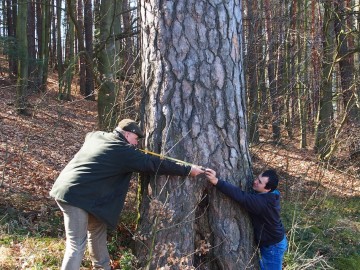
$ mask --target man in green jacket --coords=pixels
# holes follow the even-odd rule
[[[110,269],[110,259],[106,244],[107,232],[107,227],[115,228],[123,206],[133,172],[139,172],[163,175],[196,176],[204,172],[200,167],[183,165],[146,154],[134,147],[138,144],[138,139],[145,136],[135,121],[128,119],[121,120],[113,133],[100,131],[91,132],[86,135],[84,144],[78,152],[62,171],[54,184],[50,194],[56,201],[64,215],[64,222],[66,234],[66,249],[61,270],[76,270],[80,268],[87,242],[94,269]]]

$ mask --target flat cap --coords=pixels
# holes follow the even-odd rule
[[[138,125],[134,120],[128,119],[124,119],[120,121],[118,125],[119,128],[125,131],[131,132],[137,135],[138,135],[139,138],[143,138],[144,136],[144,134]]]

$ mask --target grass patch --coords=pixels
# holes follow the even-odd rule
[[[331,196],[322,198],[312,198],[305,202],[296,202],[284,201],[282,208],[282,215],[285,227],[288,229],[289,249],[285,259],[286,265],[286,269],[331,269],[333,268],[341,270],[356,269],[352,265],[359,265],[360,244],[360,228],[359,211],[360,197],[347,198]]]
[[[356,254],[355,254],[345,258],[337,258],[334,262],[335,269],[343,270],[356,269],[359,267],[360,263],[360,255]]]

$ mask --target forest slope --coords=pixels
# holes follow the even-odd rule
[[[56,80],[49,81],[48,92],[29,95],[30,114],[26,116],[16,114],[13,104],[16,92],[14,84],[0,78],[0,185],[0,203],[1,235],[0,265],[5,269],[13,267],[23,267],[15,269],[29,269],[36,264],[26,252],[35,252],[30,247],[24,249],[24,236],[33,234],[40,238],[51,237],[63,239],[62,217],[53,200],[49,197],[48,193],[57,175],[82,145],[85,134],[97,128],[97,113],[96,102],[86,100],[75,94],[72,101],[57,101]],[[251,147],[254,173],[259,173],[263,168],[271,167],[278,170],[282,180],[280,187],[283,195],[284,217],[288,232],[288,237],[294,242],[293,251],[288,257],[287,264],[293,263],[302,259],[296,257],[296,249],[313,241],[313,258],[317,258],[319,263],[326,266],[328,261],[334,260],[334,254],[352,256],[360,251],[359,198],[360,193],[359,164],[346,158],[341,159],[341,164],[319,163],[312,149],[298,149],[297,139],[284,139],[281,144],[275,145],[266,139],[270,131],[262,129],[262,143]],[[134,225],[130,214],[136,205],[136,183],[134,180],[125,207],[123,226],[127,229],[118,227],[122,234],[112,253],[114,258],[120,257],[119,249],[127,248],[131,240],[130,233]],[[341,212],[348,213],[345,217],[330,221],[322,226],[316,214],[331,215]],[[42,259],[43,266],[57,265],[60,260],[63,246],[53,248],[59,253],[52,251],[57,260],[51,264],[48,259]],[[348,245],[350,240],[351,247],[341,252],[332,249]],[[348,235],[340,236],[334,234],[344,233],[343,226],[349,229]],[[343,246],[326,240],[332,237],[336,242],[343,241]],[[310,237],[302,235],[299,239],[299,233],[310,233]],[[306,223],[315,232],[306,230]],[[321,240],[317,246],[315,239]],[[43,249],[49,249],[48,245],[44,245]],[[337,262],[332,262],[336,265],[342,265]],[[325,243],[326,248],[320,248]],[[356,260],[360,259],[354,255]],[[318,228],[318,232],[313,228]]]

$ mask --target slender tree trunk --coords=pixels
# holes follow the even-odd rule
[[[243,60],[242,55],[242,18],[240,1],[220,2],[216,5],[195,0],[183,1],[167,1],[163,3],[150,0],[142,2],[141,10],[142,26],[142,50],[143,62],[142,71],[144,90],[142,113],[142,122],[147,133],[145,146],[151,150],[216,169],[221,176],[236,184],[248,189],[251,178],[250,161],[247,142]],[[144,269],[158,269],[162,266],[180,270],[179,264],[192,265],[198,269],[255,269],[252,260],[254,255],[252,226],[246,212],[238,205],[208,185],[204,179],[180,179],[176,177],[163,177],[157,176],[153,178],[142,178],[139,229],[141,235],[146,235],[146,240],[136,246],[138,257]],[[211,246],[211,250],[202,254],[197,248]]]
[[[78,19],[77,23],[79,27],[79,32],[77,32],[78,40],[79,63],[79,79],[80,93],[84,96],[86,96],[86,59],[85,55],[82,51],[85,47],[85,45],[79,43],[84,42],[84,36],[83,38],[84,32],[84,18],[83,11],[84,13],[83,4],[83,0],[78,0],[77,13],[77,17]],[[79,38],[80,34],[81,35],[83,36]]]
[[[343,108],[347,110],[341,113],[349,114],[347,118],[350,122],[355,123],[355,119],[359,119],[357,113],[358,115],[358,110],[356,107],[356,84],[354,80],[354,53],[348,53],[349,49],[349,46],[354,46],[352,40],[352,35],[350,34],[348,29],[352,29],[353,28],[349,22],[349,15],[347,15],[347,11],[350,10],[350,5],[349,0],[335,2],[335,11],[337,15],[335,19],[334,26],[336,37],[338,53],[338,57],[340,58],[339,65],[340,71],[341,87],[341,91],[343,98]]]
[[[333,4],[329,2],[324,2],[323,38],[323,54],[324,54],[322,66],[322,70],[321,93],[319,109],[317,130],[316,134],[315,149],[319,154],[319,158],[323,159],[329,153],[332,141],[332,136],[333,129],[332,122],[333,118],[332,95],[332,84],[334,60],[335,51],[333,21]]]
[[[1,15],[2,15],[1,19],[3,24],[1,29],[0,32],[3,37],[7,36],[6,28],[5,23],[7,21],[6,14],[6,9],[7,11],[6,4],[6,0],[1,0]],[[2,66],[1,69],[2,71]]]
[[[48,71],[49,55],[49,50],[50,28],[50,21],[51,23],[50,16],[50,5],[48,1],[44,0],[42,0],[41,5],[41,40],[41,45],[39,42],[39,60],[40,64],[39,69],[39,74],[40,90],[45,93],[47,86]]]
[[[65,96],[64,96],[66,100],[70,100],[71,98],[71,90],[74,71],[75,61],[74,51],[75,45],[75,32],[73,19],[72,21],[70,17],[70,12],[75,11],[76,2],[69,0],[67,2],[67,12],[68,10],[67,16],[68,26],[67,39],[66,44],[67,42],[67,52],[65,57],[66,69],[65,71],[64,69],[64,75],[65,83],[64,81],[65,92]]]
[[[17,11],[16,13],[17,1],[15,0],[6,0],[6,4],[7,10],[6,8],[7,28],[7,33],[9,40],[9,42],[13,45],[8,47],[16,48],[16,39],[15,41],[16,35],[16,18]],[[12,77],[17,74],[17,58],[16,51],[14,50],[9,49],[8,51],[9,57],[8,62],[9,60],[9,73],[10,77]]]
[[[100,74],[101,81],[101,85],[99,85],[98,100],[98,104],[99,126],[101,130],[109,130],[114,128],[118,119],[117,103],[118,89],[115,83],[116,75],[116,70],[113,64],[115,59],[115,42],[113,32],[113,23],[115,12],[115,6],[113,1],[102,1],[100,5],[100,17],[101,19],[99,27],[99,45],[100,47],[98,55],[98,70]]]
[[[285,68],[283,76],[285,76],[284,81],[285,86],[286,84],[286,89],[284,92],[285,121],[285,127],[288,135],[291,140],[293,137],[293,132],[292,113],[293,107],[291,103],[292,99],[293,93],[292,94],[293,87],[291,87],[294,70],[293,59],[293,47],[294,42],[293,37],[294,31],[293,33],[294,19],[294,5],[292,0],[285,1],[285,6],[290,6],[289,13],[286,8],[285,18],[288,18],[289,20],[288,26],[286,27],[285,32],[286,33],[284,42]]]
[[[86,51],[89,60],[93,58],[93,20],[92,5],[92,1],[90,0],[84,0],[84,25],[85,45]],[[85,84],[85,95],[87,99],[91,99],[94,100],[94,82],[93,69],[93,65],[91,65],[89,61],[87,61],[85,69],[85,77],[86,75]]]
[[[123,69],[124,79],[122,82],[123,86],[122,88],[124,99],[125,107],[123,111],[124,114],[131,118],[134,114],[134,109],[136,93],[136,89],[130,83],[130,79],[133,75],[135,70],[133,53],[134,45],[132,41],[132,36],[128,35],[125,39],[124,50],[124,55],[123,53],[124,61]],[[122,0],[122,6],[123,32],[128,34],[132,33],[132,29],[129,2],[128,0]]]
[[[261,46],[257,43],[259,39],[258,33],[261,28],[259,20],[258,7],[258,2],[256,1],[247,0],[247,8],[248,20],[249,28],[247,32],[249,33],[248,40],[248,46],[247,65],[246,63],[248,78],[248,84],[249,108],[249,136],[250,142],[254,143],[258,143],[260,139],[259,134],[259,128],[258,124],[260,111],[259,110],[259,96],[258,71],[259,57],[257,54],[259,50],[258,47]]]
[[[51,12],[51,16],[50,18],[52,26],[51,29],[51,44],[49,56],[49,63],[51,68],[53,69],[57,68],[57,58],[56,60],[57,54],[57,32],[56,34],[57,29],[56,22],[57,24],[56,13],[57,15],[56,6],[56,1],[58,0],[52,0],[51,3],[52,3],[50,8]]]
[[[308,2],[309,1],[305,0],[304,3],[298,2],[298,9],[304,8],[303,17],[303,24],[300,20],[300,17],[297,21],[298,28],[297,29],[299,33],[297,38],[298,40],[298,52],[297,65],[299,66],[297,74],[298,104],[299,114],[300,122],[299,120],[300,126],[300,148],[305,148],[307,145],[307,104],[308,100],[306,82],[307,84],[307,80],[303,80],[306,75],[307,52],[307,42],[306,38],[307,34],[306,35],[307,23],[307,10]],[[301,37],[302,36],[304,37],[303,43]],[[304,30],[301,32],[301,28]],[[303,45],[304,49],[301,48]]]
[[[57,50],[56,55],[57,53],[57,61],[58,81],[58,99],[62,100],[64,98],[63,93],[63,57],[62,52],[63,48],[62,43],[62,26],[61,28],[62,22],[61,0],[56,0],[56,15],[57,25],[56,23],[57,31],[57,47],[56,45]]]
[[[26,0],[19,0],[18,8],[17,25],[17,31],[16,36],[18,43],[18,72],[17,85],[16,106],[17,112],[22,114],[26,112],[26,98],[27,92],[28,70],[28,54],[27,31],[27,12],[28,6]]]
[[[31,91],[36,92],[38,91],[37,86],[35,83],[36,79],[36,61],[37,63],[35,36],[36,36],[35,27],[35,2],[33,1],[28,1],[28,26],[27,30],[28,40],[28,57],[29,62],[28,69],[29,67],[28,76],[29,80],[28,81],[28,89]]]
[[[266,28],[266,40],[268,44],[268,61],[267,68],[269,85],[270,99],[269,101],[271,105],[272,121],[272,128],[273,138],[274,142],[279,142],[281,138],[281,130],[280,125],[281,121],[280,116],[279,96],[277,87],[276,70],[276,45],[275,43],[277,39],[272,23],[271,6],[269,0],[264,0]]]
[[[311,31],[311,38],[313,43],[311,50],[311,60],[313,71],[312,88],[313,90],[311,96],[311,106],[309,118],[308,118],[311,125],[312,133],[314,134],[316,133],[317,119],[319,108],[320,100],[321,62],[321,58],[323,54],[321,49],[322,45],[320,42],[321,30],[320,22],[322,15],[320,15],[320,6],[318,6],[316,0],[311,0],[311,16],[312,20]]]

